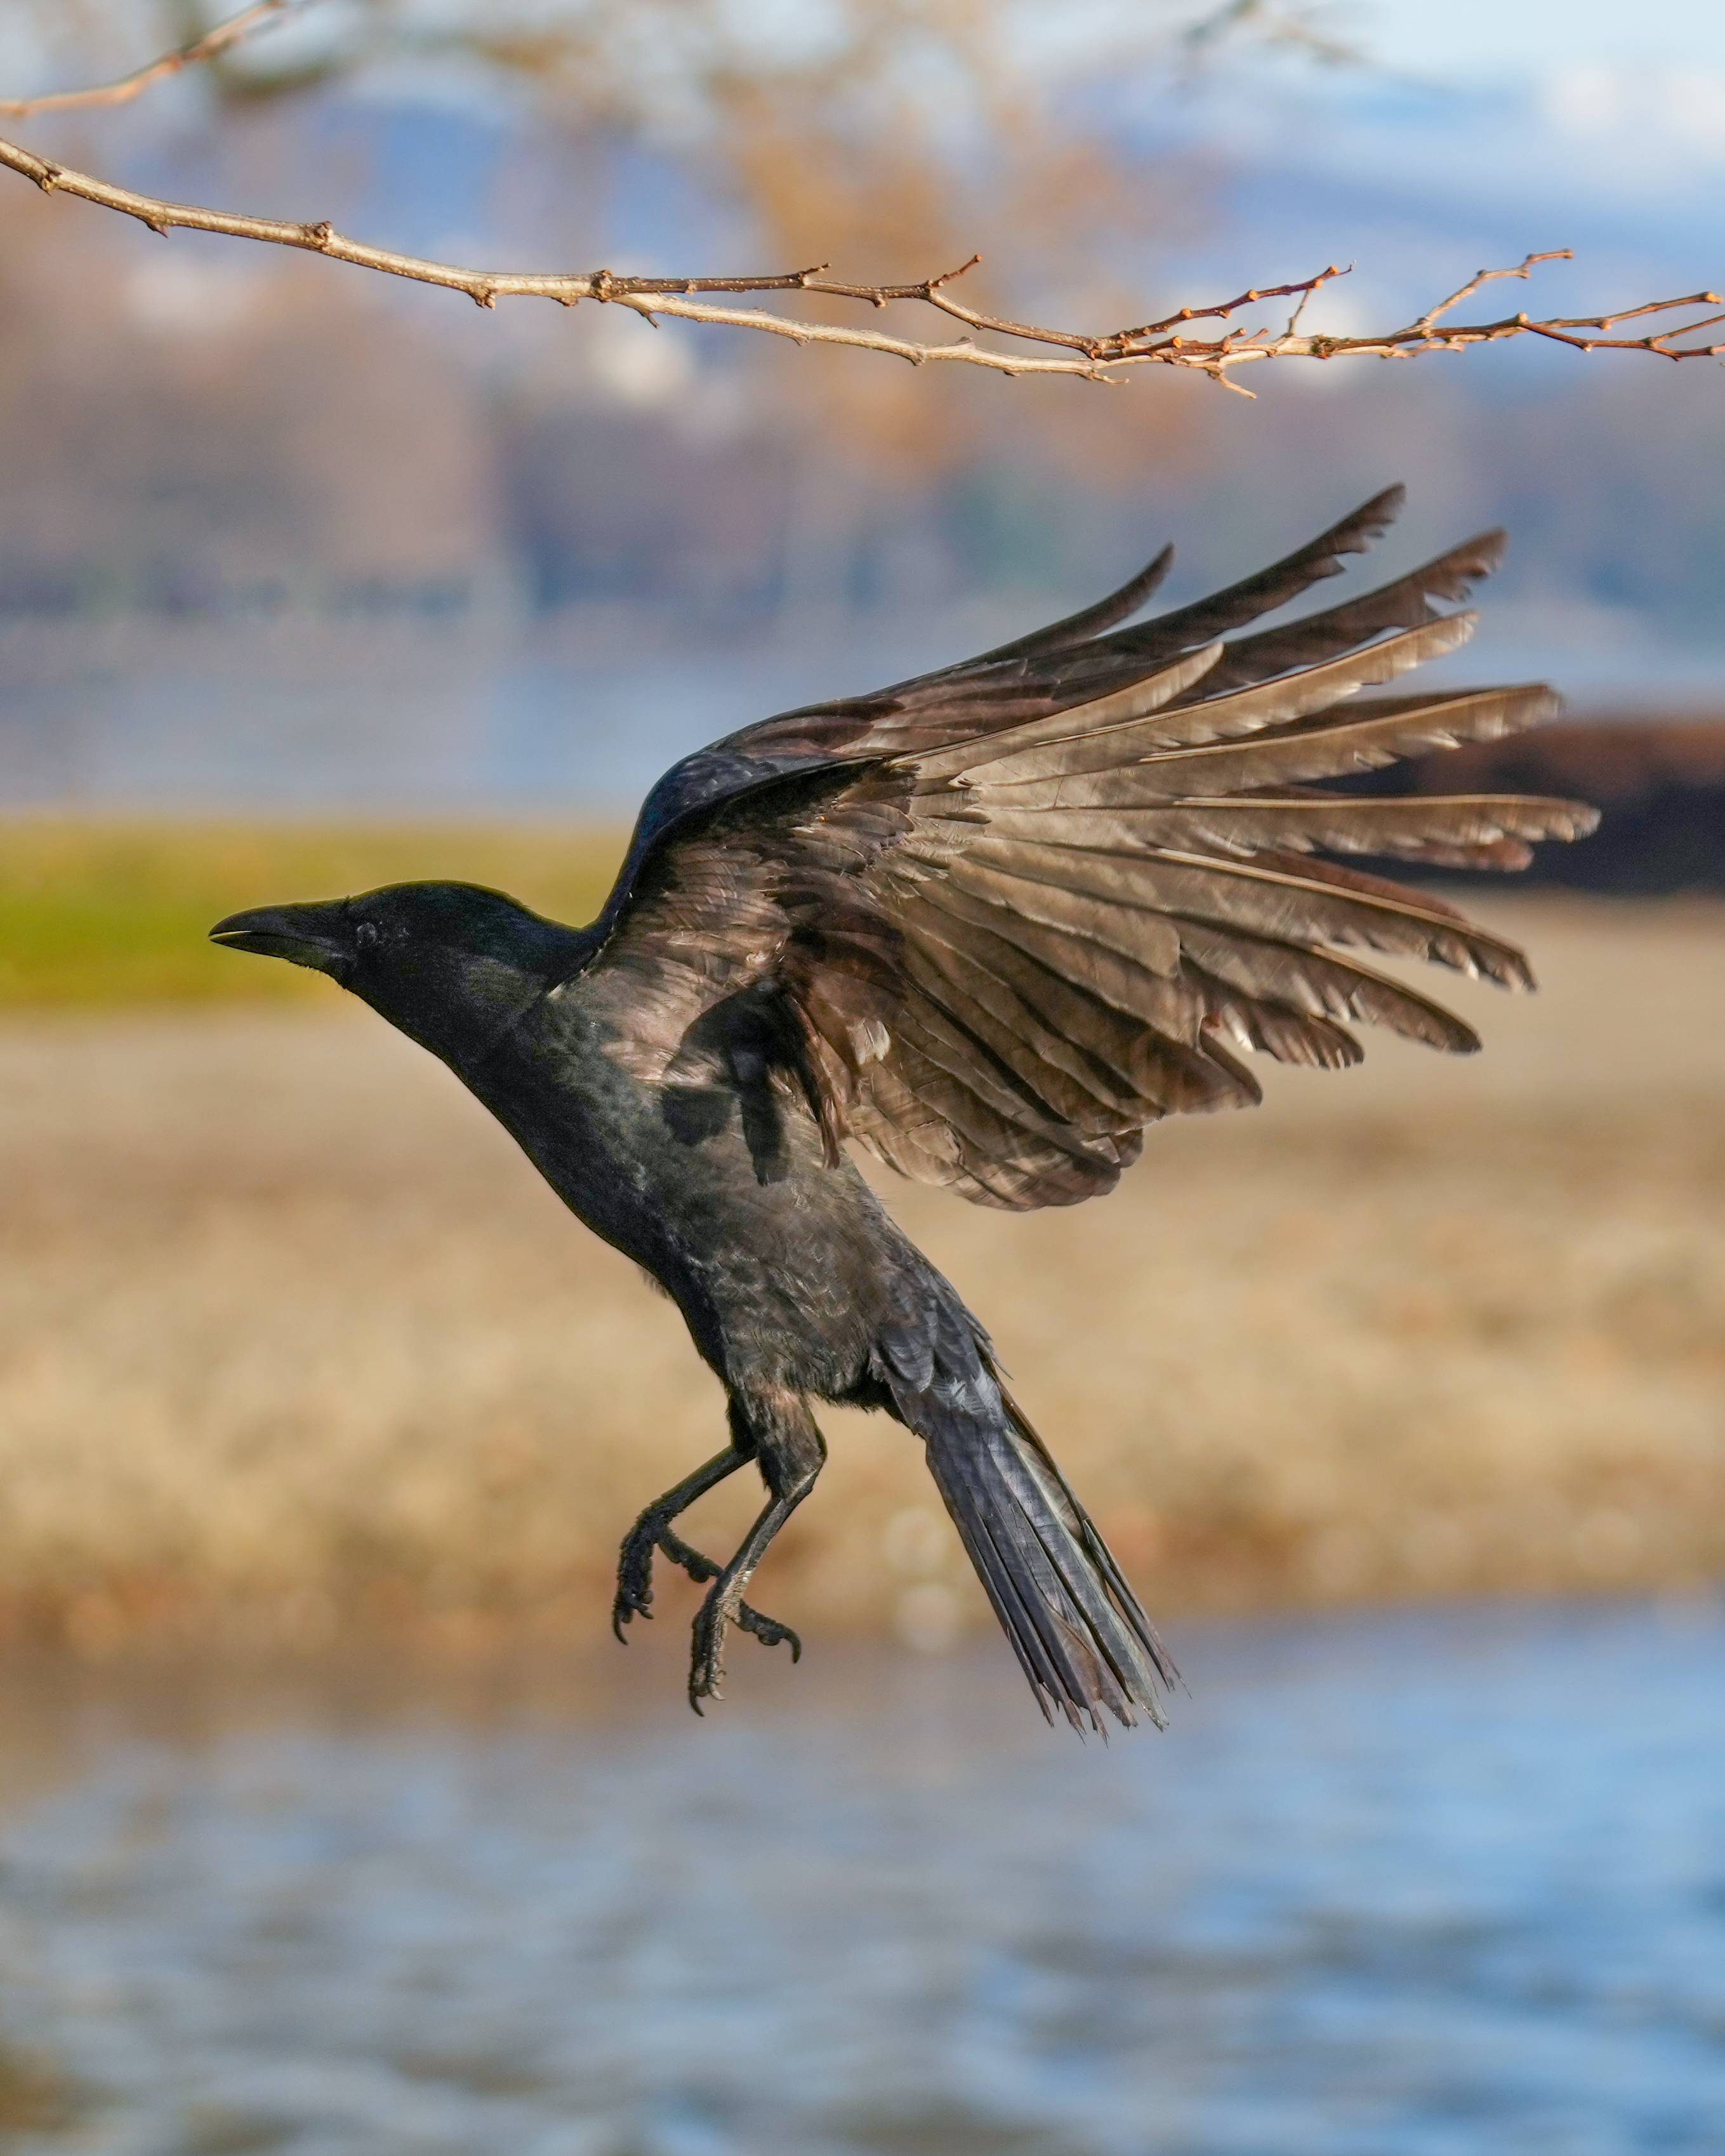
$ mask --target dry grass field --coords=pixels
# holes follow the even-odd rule
[[[1465,1061],[1378,1042],[1361,1071],[1327,1077],[1268,1070],[1271,1104],[1253,1114],[1163,1127],[1119,1194],[1072,1212],[1009,1219],[897,1184],[891,1202],[989,1322],[1027,1405],[1158,1612],[1470,1592],[1684,1588],[1725,1573],[1725,908],[1523,898],[1491,890],[1480,910],[1530,943],[1548,988],[1531,1001],[1455,984],[1488,1050]],[[458,1650],[524,1625],[588,1642],[603,1633],[614,1545],[639,1506],[720,1440],[721,1402],[670,1306],[571,1220],[446,1073],[323,983],[294,1007],[9,1012],[0,1030],[0,1631],[101,1652],[175,1637],[319,1645],[347,1623],[403,1627]],[[814,1630],[890,1625],[926,1644],[988,1620],[907,1436],[883,1420],[831,1414],[834,1464],[762,1573],[760,1604]],[[697,1538],[722,1549],[756,1497],[735,1488],[696,1514]]]

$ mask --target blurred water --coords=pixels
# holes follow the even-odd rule
[[[688,751],[776,711],[875,689],[1018,633],[1066,601],[1007,597],[963,605],[757,625],[678,626],[625,613],[578,618],[514,638],[453,626],[429,632],[390,624],[336,633],[280,624],[265,638],[188,629],[177,635],[111,623],[100,630],[0,625],[0,809],[35,805],[85,811],[399,814],[583,813],[628,819],[659,773]],[[1525,608],[1487,619],[1469,651],[1426,672],[1427,682],[1550,679],[1584,711],[1717,714],[1725,654],[1656,636],[1616,617]]]
[[[176,638],[120,624],[93,636],[50,629],[0,629],[0,805],[177,813],[232,810],[465,814],[529,810],[630,816],[660,772],[691,748],[780,710],[878,686],[1013,633],[1024,618],[997,605],[879,623],[844,618],[791,632],[770,622],[750,637],[732,623],[707,639],[647,616],[608,615],[517,639],[452,627],[433,634],[390,624],[338,637],[280,625],[265,639],[188,631]]]
[[[1086,1745],[1041,1728],[998,1647],[940,1664],[814,1652],[799,1669],[739,1659],[729,1703],[703,1727],[674,1701],[672,1640],[626,1666],[627,1693],[549,1675],[426,1688],[392,1672],[268,1685],[8,1678],[0,1804],[0,2087],[57,2075],[63,2121],[0,2137],[8,2148],[157,2156],[508,2152],[508,2156],[1689,2156],[1725,2146],[1725,1614],[1712,1603],[1680,1609],[1481,1610],[1181,1630],[1192,1690],[1168,1735]]]

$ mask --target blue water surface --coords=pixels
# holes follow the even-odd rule
[[[671,1626],[602,1685],[547,1671],[436,1680],[408,1667],[264,1681],[13,1676],[0,1799],[0,2068],[52,2082],[56,2104],[0,2145],[110,2156],[1712,2156],[1725,2146],[1725,1614],[1705,1600],[1667,1607],[1511,1608],[1179,1628],[1189,1685],[1168,1733],[1086,1743],[1043,1727],[995,1642],[939,1663],[815,1650],[799,1667],[738,1656],[728,1702],[702,1724],[676,1702]]]

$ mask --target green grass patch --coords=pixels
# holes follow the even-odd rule
[[[319,990],[315,975],[210,945],[207,931],[222,916],[254,906],[335,896],[398,880],[443,877],[502,887],[543,913],[578,923],[591,919],[602,903],[623,849],[619,833],[543,826],[334,825],[227,822],[151,823],[23,818],[0,822],[0,1009],[300,999]]]

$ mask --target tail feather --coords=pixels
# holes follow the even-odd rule
[[[1127,1727],[1143,1718],[1162,1727],[1161,1691],[1178,1681],[1178,1674],[1102,1538],[1017,1405],[986,1372],[959,1386],[940,1383],[898,1405],[904,1418],[925,1440],[930,1471],[1046,1719],[1059,1710],[1074,1727],[1105,1732],[1104,1712]]]

